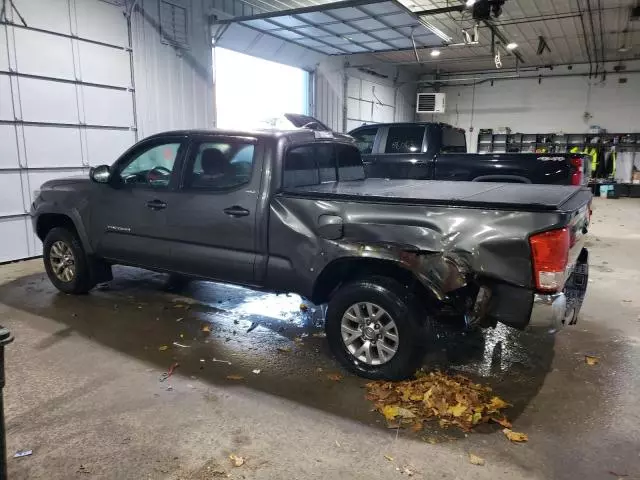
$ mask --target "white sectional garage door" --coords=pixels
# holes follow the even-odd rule
[[[9,21],[0,23],[0,262],[41,255],[41,244],[32,231],[28,213],[32,200],[32,192],[48,179],[87,174],[90,166],[113,162],[135,139],[134,104],[127,23],[122,7],[100,0],[13,0],[28,26],[24,26],[13,12],[9,12]]]

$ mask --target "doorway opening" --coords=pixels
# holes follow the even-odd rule
[[[231,129],[249,129],[281,126],[283,113],[309,114],[309,73],[304,70],[215,46],[213,50],[216,97],[216,109],[217,127]]]

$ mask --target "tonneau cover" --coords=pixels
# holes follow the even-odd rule
[[[562,206],[582,190],[587,191],[583,187],[531,184],[447,181],[413,180],[370,178],[365,180],[345,182],[334,182],[317,185],[296,187],[287,189],[287,193],[312,196],[325,195],[333,197],[341,197],[357,201],[359,197],[386,202],[413,203],[420,203],[505,209],[509,208],[531,210],[563,210]]]

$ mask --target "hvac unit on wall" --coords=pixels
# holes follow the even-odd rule
[[[419,113],[445,113],[445,93],[417,93],[416,112]]]

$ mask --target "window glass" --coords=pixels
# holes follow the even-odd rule
[[[362,160],[358,149],[351,145],[328,143],[318,143],[294,147],[289,150],[285,156],[283,186],[287,188],[293,187],[315,185],[328,182],[356,180],[360,180],[365,178]]]
[[[336,145],[337,158],[338,164],[338,175],[340,181],[344,181],[361,180],[365,178],[364,166],[362,160],[359,150],[353,146],[345,145]]]
[[[356,145],[361,154],[371,154],[373,149],[375,139],[378,131],[378,127],[373,127],[359,130],[353,133],[352,135],[356,141]]]
[[[286,153],[284,165],[283,187],[295,187],[300,186],[315,185],[320,183],[319,169],[315,157],[313,145],[305,145],[292,148]]]
[[[120,177],[123,182],[127,184],[134,184],[155,187],[164,187],[168,186],[180,145],[180,143],[168,143],[154,146],[148,149],[133,158],[120,172]]]
[[[227,142],[203,142],[198,145],[195,156],[188,173],[185,186],[189,188],[200,189],[223,190],[238,187],[250,181],[253,168],[254,145],[245,143]]]
[[[440,151],[443,153],[466,153],[466,143],[464,131],[449,127],[443,127],[442,132],[442,146]]]
[[[421,152],[425,130],[425,126],[398,126],[396,127],[390,127],[389,130],[385,149],[385,153],[414,153]]]

